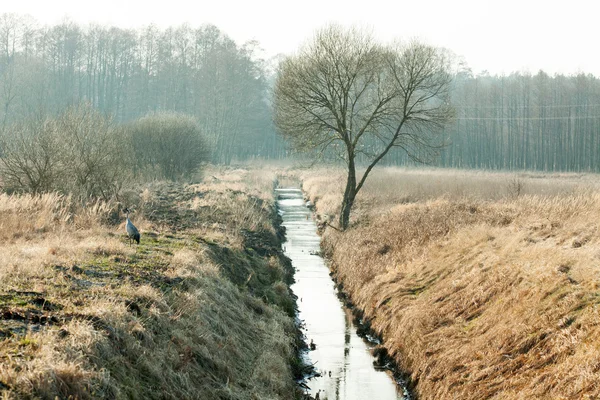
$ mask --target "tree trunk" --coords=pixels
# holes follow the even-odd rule
[[[340,216],[339,223],[341,231],[347,229],[349,222],[350,213],[356,196],[356,173],[355,168],[354,157],[351,156],[349,159],[348,168],[348,174],[346,188],[344,194]]]

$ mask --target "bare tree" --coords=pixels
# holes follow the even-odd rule
[[[283,135],[290,139],[293,146],[300,150],[316,150],[318,155],[330,150],[346,162],[348,173],[339,222],[341,229],[348,228],[350,212],[356,197],[372,169],[394,148],[402,148],[411,158],[423,160],[439,146],[437,135],[452,117],[452,110],[449,104],[449,89],[451,78],[448,59],[443,51],[417,42],[384,46],[376,42],[370,34],[355,28],[345,29],[332,25],[317,32],[313,40],[300,49],[299,53],[284,60],[281,65],[274,92],[275,123]],[[366,170],[359,179],[356,174],[357,156],[367,164]]]
[[[22,30],[22,18],[15,14],[4,14],[0,16],[0,83],[2,83],[0,91],[0,97],[2,104],[2,109],[3,115],[1,128],[3,131],[6,127],[12,104],[18,92],[17,83],[17,69],[15,66],[19,43]]]

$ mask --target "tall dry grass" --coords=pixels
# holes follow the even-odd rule
[[[359,199],[354,225],[344,234],[328,228],[324,234],[324,250],[329,256],[337,279],[384,339],[385,345],[404,370],[410,373],[417,394],[424,399],[550,399],[595,398],[600,396],[600,326],[598,322],[600,299],[600,196],[598,177],[590,175],[545,176],[475,173],[395,170],[388,169],[376,175]],[[304,187],[312,198],[325,199],[333,193],[325,193],[336,183],[331,177],[329,186],[318,173],[305,175]],[[322,205],[316,202],[318,213],[336,212],[328,202]],[[521,193],[511,192],[511,179],[521,180]]]
[[[122,214],[115,223],[115,205],[101,203],[79,206],[68,197],[56,195],[28,196],[0,196],[0,387],[3,398],[159,399],[290,399],[297,395],[290,364],[294,358],[295,326],[288,309],[292,300],[286,285],[289,271],[268,239],[277,237],[271,222],[272,204],[266,201],[266,179],[263,174],[222,170],[218,180],[208,180],[197,186],[157,184],[132,197],[140,200],[132,219],[142,232],[141,245],[130,247],[124,235]],[[270,255],[262,256],[251,249],[264,249]],[[239,181],[228,174],[242,176]]]
[[[497,172],[442,169],[417,169],[387,167],[373,170],[358,195],[353,214],[360,219],[363,214],[375,214],[386,212],[391,204],[406,204],[442,198],[457,200],[463,199],[489,201],[511,199],[527,195],[551,196],[583,192],[600,189],[600,183],[594,175],[573,173],[551,174],[528,172]],[[301,179],[304,190],[314,203],[318,203],[320,215],[334,215],[339,213],[347,173],[342,168],[328,167],[291,171]]]
[[[27,235],[43,234],[48,231],[53,231],[67,223],[71,216],[70,211],[70,199],[58,194],[52,193],[41,195],[14,195],[0,194],[0,239],[3,242],[12,240]]]

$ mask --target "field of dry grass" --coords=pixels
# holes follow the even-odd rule
[[[204,182],[196,185],[155,184],[138,193],[129,194],[135,210],[132,219],[142,233],[141,245],[130,247],[124,235],[124,218],[115,204],[96,203],[82,207],[67,197],[57,195],[29,196],[0,195],[0,390],[4,399],[29,398],[118,399],[122,398],[199,399],[291,399],[296,393],[291,364],[295,358],[294,303],[288,288],[291,278],[291,268],[280,252],[277,233],[273,226],[272,184],[275,173],[222,170],[208,170]]]
[[[401,368],[409,373],[416,393],[422,399],[593,399],[600,395],[600,177],[592,175],[564,175],[514,174],[452,171],[384,169],[377,172],[359,196],[351,228],[343,233],[328,228],[323,234],[323,249],[330,259],[336,278],[358,308],[364,311],[374,330],[382,335],[386,346]],[[338,210],[343,173],[336,170],[298,171],[308,196],[315,201],[319,217],[330,219]]]

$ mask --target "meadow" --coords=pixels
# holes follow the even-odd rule
[[[272,187],[275,176],[271,171],[253,175],[246,170],[207,169],[207,178],[198,184],[154,183],[128,193],[127,204],[101,201],[83,205],[69,197],[56,194],[32,195],[0,195],[0,390],[2,398],[159,399],[290,399],[297,395],[293,366],[296,362],[297,333],[294,321],[294,300],[288,288],[293,271],[278,247],[280,234],[274,226]],[[132,220],[142,233],[141,245],[129,245],[125,236],[123,206],[133,207]]]
[[[279,249],[282,232],[274,226],[273,185],[301,181],[307,197],[314,203],[322,231],[322,247],[336,281],[374,331],[384,339],[383,346],[409,376],[412,389],[419,398],[502,399],[536,398],[543,399],[593,398],[600,395],[597,373],[600,369],[599,315],[600,289],[600,235],[596,217],[600,212],[600,180],[596,175],[512,173],[449,170],[383,168],[376,170],[358,197],[348,231],[340,232],[324,224],[336,226],[345,172],[337,168],[290,168],[254,165],[246,168],[208,168],[200,184],[153,183],[124,194],[123,203],[98,201],[84,205],[70,197],[56,194],[32,195],[0,195],[0,337],[0,388],[3,398],[139,398],[286,399],[299,395],[293,379],[298,372],[297,350],[300,345],[294,323],[294,299],[288,288],[293,271]],[[143,234],[141,246],[129,245],[124,234],[123,205],[134,206],[133,221]]]
[[[375,172],[358,197],[350,228],[343,233],[323,226],[323,253],[328,257],[335,279],[374,330],[383,337],[386,349],[396,360],[400,369],[408,373],[414,393],[422,399],[548,399],[595,398],[600,395],[600,327],[599,323],[600,287],[600,178],[596,175],[481,172],[452,170],[383,168]],[[343,171],[332,168],[305,170],[297,172],[321,222],[336,225],[344,179]]]

